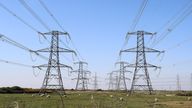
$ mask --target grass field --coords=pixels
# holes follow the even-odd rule
[[[108,92],[67,92],[67,96],[62,96],[63,101],[63,105],[61,99],[60,95],[54,94],[50,94],[49,93],[50,97],[44,96],[42,97],[38,95],[26,94],[0,94],[0,108],[192,108],[192,101],[189,100],[189,96],[176,96],[173,94],[161,93],[154,95],[135,94],[131,96],[127,96],[127,94],[126,93]],[[158,101],[155,102],[155,97]]]

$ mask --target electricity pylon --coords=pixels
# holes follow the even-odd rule
[[[180,78],[178,74],[177,75],[177,90],[180,91],[181,91],[181,89]]]
[[[151,95],[153,90],[150,78],[148,71],[148,68],[161,68],[154,65],[150,64],[147,63],[146,57],[146,53],[161,53],[164,51],[159,51],[154,49],[145,47],[144,39],[144,35],[155,35],[155,33],[151,33],[143,31],[138,31],[136,32],[128,32],[128,35],[137,35],[137,47],[123,50],[120,51],[120,55],[124,52],[136,52],[136,63],[134,64],[130,64],[125,67],[128,67],[135,68],[132,82],[131,89],[129,94],[130,96],[132,92],[141,88],[143,88],[145,90],[149,91],[149,95],[150,93]]]
[[[191,74],[191,91],[192,89],[192,72]]]
[[[34,66],[34,68],[39,68],[39,69],[43,68],[47,68],[43,82],[40,92],[41,93],[45,93],[47,89],[48,90],[56,90],[61,91],[65,93],[64,91],[63,82],[61,74],[61,72],[60,68],[67,68],[72,69],[72,67],[67,65],[63,64],[60,63],[60,53],[74,53],[76,55],[75,51],[69,49],[61,48],[60,49],[59,44],[60,38],[59,40],[60,35],[68,35],[68,33],[66,32],[54,31],[50,31],[52,32],[43,33],[41,34],[45,36],[47,35],[51,35],[51,44],[49,48],[41,49],[34,52],[42,52],[49,53],[49,57],[48,64],[38,65],[40,66]]]
[[[126,70],[125,66],[129,64],[128,63],[123,61],[119,61],[121,62],[116,62],[115,65],[118,65],[119,63],[119,70],[115,71],[112,72],[117,72],[118,79],[117,84],[117,90],[123,90],[127,91],[127,87],[126,80],[131,80],[124,75],[128,72],[131,72],[127,70]]]
[[[94,90],[97,90],[98,88],[98,81],[97,74],[95,72],[94,81],[93,79],[93,84]]]
[[[76,90],[87,90],[88,88],[88,83],[89,79],[87,75],[89,74],[89,76],[91,72],[87,70],[84,69],[84,65],[88,65],[88,63],[81,61],[73,63],[76,64],[78,64],[78,69],[73,71],[71,71],[71,73],[75,73],[73,72],[77,73],[78,77],[77,75],[77,78],[73,78],[74,81],[74,79],[77,80],[76,85]]]
[[[112,77],[113,73],[112,72],[107,74],[109,74],[109,78],[108,81],[109,79],[108,86],[108,90],[113,90],[113,75]]]
[[[117,74],[115,75],[114,73],[116,72],[113,71],[107,74],[109,75],[108,82],[109,80],[108,85],[108,90],[117,90],[117,86],[118,78]]]

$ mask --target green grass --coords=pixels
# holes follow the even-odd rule
[[[171,107],[163,104],[159,104],[155,106],[154,105],[154,99],[156,98],[160,101],[157,103],[165,102],[178,101],[182,101],[180,103],[184,104],[183,101],[187,101],[187,97],[181,96],[166,96],[163,94],[153,95],[135,94],[131,96],[127,96],[127,94],[126,93],[108,92],[69,92],[67,93],[67,97],[62,97],[64,104],[64,108],[167,108]],[[0,94],[0,108],[16,108],[14,104],[18,104],[19,108],[63,108],[62,106],[62,102],[60,96],[56,94],[50,94],[50,98],[46,98],[46,96],[42,97],[41,98],[38,94],[32,97],[32,94]],[[119,99],[122,97],[123,101]],[[114,95],[111,98],[110,95]],[[93,99],[90,98],[94,97],[93,98]]]

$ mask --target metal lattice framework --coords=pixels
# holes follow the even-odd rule
[[[192,89],[192,72],[191,74],[191,91]]]
[[[180,91],[181,91],[181,90],[180,77],[178,73],[177,75],[177,82],[176,80],[177,84],[177,90]]]
[[[151,95],[153,90],[150,78],[148,71],[148,68],[161,68],[154,65],[147,63],[146,58],[146,53],[161,53],[164,51],[159,51],[154,49],[145,47],[144,40],[144,35],[154,35],[157,33],[151,33],[143,31],[138,31],[136,32],[132,32],[127,34],[130,35],[136,35],[137,37],[137,47],[124,50],[122,50],[120,51],[120,55],[124,52],[136,52],[136,63],[134,64],[130,64],[125,67],[135,68],[134,71],[130,93],[130,95],[133,91],[143,89],[149,91],[149,95],[150,93]]]
[[[98,89],[98,82],[97,73],[95,73],[95,75],[93,79],[93,89],[96,90]]]
[[[108,78],[108,90],[117,90],[118,77],[117,72],[111,71],[113,72],[108,73],[109,77]]]
[[[67,68],[72,69],[72,67],[67,65],[63,64],[60,63],[60,53],[74,53],[76,55],[75,51],[69,49],[61,48],[59,46],[59,36],[62,35],[66,35],[69,33],[56,31],[52,31],[47,33],[43,33],[41,34],[45,36],[47,35],[51,35],[51,43],[50,48],[41,49],[36,51],[37,52],[42,52],[49,53],[49,59],[48,64],[38,65],[40,66],[34,66],[34,68],[39,68],[39,69],[43,68],[47,68],[43,82],[40,92],[41,93],[45,93],[47,89],[48,90],[54,90],[63,91],[65,94],[64,89],[63,82],[61,74],[61,72],[60,68]]]
[[[70,72],[73,73],[77,73],[78,74],[77,78],[73,78],[73,80],[77,80],[76,85],[76,90],[87,90],[88,88],[88,80],[89,82],[88,74],[89,76],[91,72],[87,70],[84,69],[84,66],[89,64],[86,62],[80,61],[78,62],[73,63],[77,65],[78,65],[78,69]]]
[[[130,80],[131,79],[127,78],[125,74],[128,72],[131,72],[127,70],[126,70],[125,66],[129,64],[128,63],[123,61],[119,61],[121,62],[116,62],[115,65],[119,65],[119,70],[115,71],[112,72],[117,72],[117,77],[118,77],[117,81],[118,79],[117,84],[117,90],[123,90],[127,91],[127,87],[126,80]]]

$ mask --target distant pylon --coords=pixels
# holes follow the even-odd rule
[[[72,53],[76,54],[75,51],[69,49],[61,48],[59,46],[59,36],[62,35],[68,35],[68,33],[66,32],[54,31],[50,31],[52,32],[44,33],[40,33],[45,36],[46,35],[51,35],[51,44],[49,48],[42,49],[35,51],[38,52],[42,52],[49,53],[49,59],[48,64],[38,65],[40,66],[34,66],[34,68],[39,68],[39,69],[43,68],[47,68],[43,82],[40,92],[41,93],[45,93],[47,89],[48,90],[56,90],[61,91],[65,93],[64,91],[63,82],[61,74],[61,72],[60,68],[68,68],[72,69],[72,67],[67,65],[63,64],[60,63],[60,59],[59,57],[60,53]]]
[[[144,35],[155,35],[155,33],[151,33],[143,31],[138,31],[136,32],[132,32],[127,34],[130,35],[137,35],[137,47],[124,50],[122,50],[120,51],[120,55],[124,52],[136,52],[136,63],[134,64],[130,64],[125,67],[128,67],[135,68],[132,82],[131,89],[129,94],[130,96],[132,92],[136,90],[140,90],[141,88],[145,90],[149,91],[149,95],[150,93],[151,95],[153,90],[150,78],[148,71],[148,68],[161,68],[154,65],[150,64],[147,63],[146,58],[146,53],[153,53],[158,52],[156,53],[161,53],[163,52],[154,49],[145,47],[144,40]]]
[[[192,89],[192,72],[191,74],[191,91]]]
[[[128,72],[131,72],[127,70],[126,70],[125,66],[129,64],[128,63],[123,61],[119,61],[121,62],[116,62],[115,65],[118,65],[119,63],[119,70],[114,71],[112,72],[117,72],[118,79],[117,84],[117,90],[123,90],[127,91],[127,87],[126,80],[130,80],[131,79],[127,78],[125,74]]]
[[[88,88],[88,83],[89,79],[87,75],[89,74],[89,76],[91,72],[87,70],[84,69],[84,65],[88,65],[88,63],[81,61],[77,62],[73,63],[75,64],[78,64],[78,69],[70,72],[74,73],[74,72],[78,74],[77,78],[72,78],[76,80],[77,80],[76,85],[76,90],[87,90]]]
[[[177,90],[180,91],[181,91],[181,89],[180,78],[178,74],[177,75]]]
[[[108,73],[109,76],[108,81],[109,81],[108,84],[108,90],[117,90],[117,88],[118,76],[114,74],[116,73],[113,72]]]
[[[94,78],[93,82],[94,90],[97,90],[98,88],[98,81],[97,74],[96,72]]]
[[[108,85],[108,90],[112,90],[113,88],[113,78],[112,74],[114,73],[110,72],[112,73],[109,73],[109,77],[108,82],[109,80]]]

